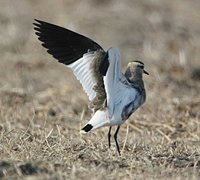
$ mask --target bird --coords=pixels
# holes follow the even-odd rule
[[[108,146],[111,147],[111,129],[113,126],[117,126],[114,137],[118,154],[120,155],[120,150],[117,137],[120,127],[131,115],[134,112],[142,105],[143,105],[146,99],[146,93],[143,78],[143,74],[150,75],[144,68],[144,63],[138,60],[132,61],[129,62],[124,73],[122,72],[120,52],[118,48],[111,47],[106,51],[97,43],[91,39],[74,31],[40,20],[35,19],[34,24],[33,22],[35,33],[42,44],[42,46],[46,48],[48,53],[52,55],[58,62],[62,63],[72,70],[74,74],[81,84],[89,99],[89,107],[92,111],[90,120],[86,124],[80,131],[82,133],[87,133],[98,128],[109,126],[108,137]]]

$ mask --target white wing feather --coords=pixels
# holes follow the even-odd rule
[[[76,77],[80,82],[81,83],[84,90],[88,96],[90,101],[94,99],[96,95],[96,93],[93,89],[94,85],[97,83],[95,77],[94,78],[93,67],[93,63],[95,63],[96,55],[96,53],[94,52],[89,52],[89,53],[82,55],[84,56],[73,63],[67,66],[71,68],[73,72]]]

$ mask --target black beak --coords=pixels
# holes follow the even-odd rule
[[[142,71],[146,74],[149,75],[149,73],[145,70]]]

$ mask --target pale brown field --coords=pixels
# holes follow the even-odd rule
[[[176,0],[172,1],[156,0],[145,0],[141,1],[133,0],[115,0],[109,1],[87,0],[83,1],[77,0],[56,0],[43,1],[35,0],[0,0],[0,9],[0,108],[0,179],[83,179],[200,179],[200,0]],[[121,158],[117,154],[114,141],[112,141],[112,148],[108,149],[107,135],[108,127],[102,128],[85,136],[79,134],[80,129],[90,117],[90,111],[87,107],[88,100],[79,83],[65,66],[58,63],[42,48],[34,33],[32,24],[34,18],[45,20],[68,28],[92,38],[106,49],[112,46],[120,48],[123,59],[123,69],[128,61],[139,59],[143,61],[150,75],[144,77],[147,91],[147,100],[144,106],[131,116],[127,123],[123,125],[119,134],[120,147],[122,151]]]

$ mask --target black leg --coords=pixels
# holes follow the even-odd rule
[[[110,143],[111,133],[111,129],[112,127],[110,125],[108,135],[108,139],[109,149],[111,146],[111,141]]]
[[[117,150],[120,156],[119,144],[118,146],[117,135],[120,128],[120,126],[118,126],[114,135],[115,143],[116,141]]]

